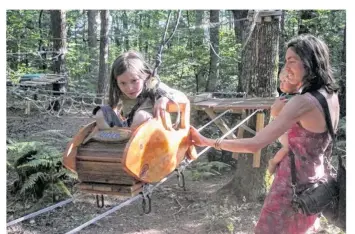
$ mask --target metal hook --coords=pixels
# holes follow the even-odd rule
[[[177,169],[176,168],[178,183],[178,185],[181,189],[182,187],[184,191],[186,191],[185,182],[184,176],[183,172]]]
[[[149,214],[151,211],[151,199],[149,195],[144,196],[143,192],[142,194],[141,192],[142,196],[142,205],[143,213],[145,214]],[[148,209],[147,211],[147,206],[146,202],[147,204],[146,200],[148,200]]]
[[[100,206],[99,195],[96,195],[96,199],[97,207],[102,208],[104,207],[104,197],[101,193],[101,204]]]

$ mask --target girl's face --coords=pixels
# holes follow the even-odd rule
[[[292,49],[293,48],[288,48],[286,54],[286,59],[285,70],[287,71],[288,75],[286,80],[292,85],[296,85],[299,89],[302,85],[303,83],[303,78],[305,75],[305,71],[303,63],[301,59]]]
[[[138,75],[137,74],[130,71],[127,71],[122,74],[116,77],[117,83],[119,88],[128,98],[132,99],[136,99],[141,93],[143,89],[144,83],[144,79],[143,79]]]

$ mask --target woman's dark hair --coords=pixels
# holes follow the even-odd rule
[[[330,63],[329,50],[327,45],[323,41],[316,37],[312,35],[308,34],[302,34],[292,39],[288,42],[287,47],[293,50],[301,59],[303,63],[305,71],[305,75],[303,78],[303,88],[302,93],[317,90],[323,87],[329,93],[337,92],[339,88],[335,81],[333,77],[333,70]]]

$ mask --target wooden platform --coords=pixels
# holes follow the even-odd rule
[[[239,113],[242,115],[242,119],[246,118],[252,111],[260,109],[263,110],[269,110],[274,102],[276,97],[260,98],[216,98],[210,93],[206,93],[190,97],[191,106],[196,110],[201,110],[205,111],[208,116],[212,119],[216,118],[218,112],[223,112],[229,110],[233,113]],[[241,125],[238,129],[237,135],[233,133],[226,137],[228,139],[232,139],[243,138],[245,130],[255,135],[259,131],[265,126],[265,112],[260,112],[256,114],[256,122],[255,124],[256,128],[252,129],[245,124]],[[223,134],[227,133],[230,129],[222,117],[214,122],[222,132]],[[260,160],[261,150],[253,154],[253,167],[260,167]],[[238,158],[238,154],[233,152],[233,156],[236,160]]]
[[[191,98],[191,104],[195,109],[202,110],[209,108],[217,112],[221,112],[225,111],[229,109],[233,112],[240,112],[247,109],[251,110],[262,109],[269,110],[271,106],[275,100],[275,98],[225,98],[217,98],[201,97],[198,96]]]

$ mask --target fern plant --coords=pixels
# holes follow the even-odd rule
[[[13,183],[12,192],[15,193],[19,192],[23,196],[38,199],[42,197],[45,191],[49,189],[53,190],[54,189],[59,192],[71,196],[71,194],[65,183],[67,181],[76,179],[76,175],[72,173],[63,167],[61,161],[61,153],[56,148],[41,142],[34,141],[30,142],[20,142],[11,144],[7,148],[7,165],[17,173],[18,179]]]

